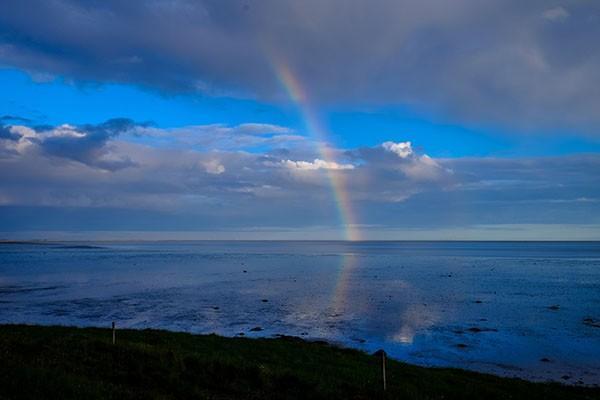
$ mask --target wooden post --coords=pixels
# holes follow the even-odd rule
[[[383,351],[381,352],[382,356],[382,368],[383,386],[383,390],[386,391],[386,355],[385,351]]]
[[[386,367],[386,353],[383,349],[379,349],[374,353],[372,354],[377,357],[381,355],[382,379],[383,387],[383,391],[385,392],[387,388]]]
[[[112,344],[114,345],[116,342],[116,328],[114,320],[112,323]]]

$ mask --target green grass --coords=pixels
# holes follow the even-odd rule
[[[214,335],[195,335],[152,330],[117,330],[117,344],[112,346],[110,329],[0,325],[0,399],[382,399],[595,399],[600,399],[600,389],[562,386],[558,384],[541,384],[454,369],[422,368],[391,360],[387,364],[388,389],[384,395],[381,389],[380,358],[358,351],[292,338],[265,339],[227,338]]]

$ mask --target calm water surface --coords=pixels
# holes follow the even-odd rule
[[[0,323],[34,323],[108,327],[113,320],[121,327],[142,328],[150,327],[189,332],[252,336],[295,335],[310,339],[323,339],[371,352],[383,347],[394,358],[422,365],[451,366],[539,380],[553,379],[575,384],[600,385],[600,242],[525,243],[521,242],[203,242],[72,242],[40,244],[0,244]]]

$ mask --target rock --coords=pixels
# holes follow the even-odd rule
[[[588,317],[583,319],[583,324],[592,327],[600,328],[600,319],[596,319]]]
[[[243,270],[243,273],[247,273],[247,270]]]
[[[551,361],[551,360],[545,357],[543,358],[541,358],[540,361],[546,363],[552,362]]]
[[[261,302],[266,303],[269,301],[266,299],[262,299]]]
[[[212,306],[213,310],[217,310],[221,309],[217,306],[213,306],[213,308]]]
[[[466,344],[462,343],[459,343],[454,346],[461,349],[464,349],[468,347]]]
[[[474,303],[478,304],[482,304],[483,302],[480,300],[475,300]]]
[[[471,327],[466,330],[472,333],[491,332],[496,332],[499,330],[492,328],[487,328]]]
[[[560,306],[558,305],[552,305],[547,308],[550,310],[556,311],[560,309]]]
[[[251,332],[256,332],[264,330],[262,329],[264,328],[258,326],[250,329]]]

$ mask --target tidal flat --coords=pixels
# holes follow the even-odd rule
[[[545,382],[549,380],[577,386],[596,386],[600,384],[600,248],[599,242],[294,242],[192,241],[188,242],[16,242],[0,244],[0,323],[108,327],[114,320],[119,328],[164,330],[231,337],[268,338],[278,335],[296,336],[310,341],[324,341],[370,353],[383,348],[392,358],[419,366],[456,368]]]

